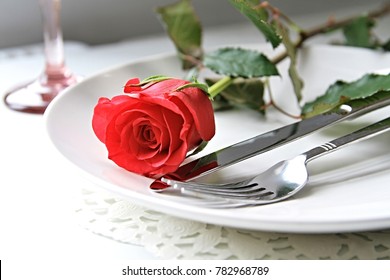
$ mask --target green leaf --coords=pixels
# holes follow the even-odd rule
[[[299,75],[296,65],[297,55],[297,48],[292,42],[290,38],[288,30],[280,21],[276,21],[274,25],[277,31],[280,35],[282,38],[282,42],[286,49],[287,54],[290,59],[290,65],[288,71],[291,81],[293,85],[294,91],[298,101],[302,100],[302,90],[304,85],[303,81]]]
[[[358,47],[369,48],[375,47],[371,35],[371,30],[374,25],[374,21],[366,16],[361,16],[354,20],[354,21],[343,28],[343,33],[345,37],[346,41],[346,45]]]
[[[381,46],[383,50],[388,51],[390,51],[390,39]]]
[[[186,55],[197,59],[201,59],[203,52],[201,47],[202,35],[202,28],[199,20],[193,8],[190,0],[181,0],[178,2],[173,4],[158,8],[156,12],[160,15],[168,34],[173,42],[179,54],[179,57],[182,58],[183,68],[187,69],[192,67],[194,64],[185,59]]]
[[[329,111],[348,101],[353,100],[363,99],[384,91],[390,91],[390,75],[367,74],[357,80],[349,83],[344,81],[338,81],[331,85],[324,94],[312,102],[309,102],[304,105],[302,112],[304,118],[306,118]]]
[[[238,78],[236,79],[216,97],[222,96],[221,102],[222,108],[226,108],[230,105],[239,106],[244,106],[258,111],[264,114],[264,85],[260,79],[254,79],[256,78],[248,79]],[[218,80],[212,79],[206,79],[206,83],[210,86],[214,84]]]
[[[238,48],[222,48],[210,53],[206,54],[203,62],[206,67],[217,73],[233,77],[240,77],[247,78],[267,76],[278,75],[278,71],[275,65],[265,56],[257,51]]]
[[[281,42],[281,38],[277,33],[272,25],[268,22],[269,18],[269,14],[268,14],[267,10],[259,6],[259,1],[253,0],[228,0],[232,5],[252,22],[262,33],[265,37],[267,41],[269,41],[275,49]]]

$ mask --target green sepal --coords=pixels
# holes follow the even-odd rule
[[[166,80],[173,79],[173,77],[166,76],[162,75],[155,75],[151,76],[142,80],[138,85],[139,86],[141,86],[149,83],[153,83],[160,82]]]
[[[206,141],[203,141],[199,144],[201,145],[198,145],[196,149],[189,153],[186,157],[187,158],[195,155],[199,153],[204,150],[204,149],[207,145],[210,142]]]
[[[382,44],[381,48],[385,51],[390,51],[390,38],[388,41],[383,44]]]
[[[198,88],[200,89],[208,95],[209,95],[209,88],[206,84],[200,83],[196,81],[195,82],[186,84],[177,88],[176,91],[179,91],[188,88]]]

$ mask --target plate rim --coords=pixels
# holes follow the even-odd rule
[[[95,186],[115,193],[123,198],[161,212],[178,217],[195,220],[199,222],[218,224],[222,226],[237,227],[244,229],[291,233],[325,233],[344,232],[368,230],[373,230],[390,227],[390,217],[385,215],[376,219],[359,220],[359,222],[350,220],[330,221],[328,223],[311,221],[299,222],[295,221],[280,223],[281,221],[263,220],[260,226],[255,224],[253,219],[249,222],[243,222],[239,219],[240,222],[235,226],[225,220],[234,218],[246,211],[237,211],[235,217],[231,217],[231,212],[228,212],[228,217],[221,210],[205,208],[185,204],[175,201],[170,201],[171,206],[176,204],[181,207],[181,211],[177,211],[176,207],[167,207],[168,200],[163,203],[152,203],[160,200],[155,195],[147,196],[121,187],[96,176],[83,169],[60,151],[53,140],[50,130],[50,125],[52,113],[61,102],[61,100],[80,86],[107,73],[122,69],[138,63],[149,62],[158,59],[171,59],[175,56],[175,52],[166,52],[141,58],[103,69],[88,77],[78,84],[68,88],[61,93],[48,107],[44,115],[44,120],[48,137],[49,136],[50,142],[61,155],[69,162],[72,167],[80,172],[82,176],[95,184]],[[310,46],[310,48],[316,47],[352,49],[351,47],[341,46],[332,46],[319,44]],[[189,218],[191,213],[197,213],[198,216]],[[132,195],[126,194],[130,191]]]

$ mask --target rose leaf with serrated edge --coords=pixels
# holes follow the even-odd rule
[[[268,23],[269,15],[267,11],[263,8],[259,6],[259,1],[249,0],[228,0],[232,5],[245,16],[256,26],[258,30],[260,30],[265,37],[267,41],[269,41],[272,45],[274,49],[282,42],[281,37],[277,33],[272,25]]]
[[[349,24],[343,28],[343,33],[345,37],[346,41],[346,45],[357,47],[370,48],[374,48],[374,41],[372,38],[371,30],[374,25],[374,21],[366,16],[361,16],[353,21]]]
[[[190,0],[181,0],[178,2],[173,4],[158,8],[156,12],[160,15],[169,36],[173,42],[178,52],[183,64],[183,68],[188,69],[194,65],[183,57],[187,56],[199,59],[202,57],[203,52],[201,47],[202,37],[202,27],[193,7]]]
[[[259,52],[253,50],[249,50],[238,48],[222,48],[205,55],[203,63],[207,67],[216,73],[233,77],[239,77],[248,78],[268,76],[279,75],[277,68],[266,56]]]
[[[388,94],[390,94],[390,75],[367,74],[357,80],[352,82],[338,81],[331,85],[327,90],[324,95],[320,96],[313,101],[305,104],[302,110],[302,115],[305,119],[331,110],[336,107],[348,101],[362,99],[372,96],[378,93],[389,91]]]

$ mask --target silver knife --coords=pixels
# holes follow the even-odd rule
[[[377,109],[390,105],[390,92],[385,91],[368,98],[351,101],[344,104],[328,112],[287,125],[221,149],[197,159],[179,167],[175,172],[163,175],[163,177],[183,181],[197,178],[252,157],[265,152],[292,141],[300,138],[313,132],[346,119],[357,117]],[[161,181],[157,178],[150,187],[157,190],[165,187]]]

